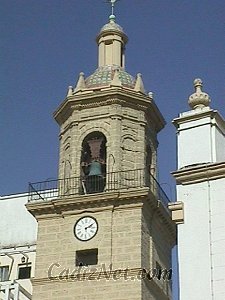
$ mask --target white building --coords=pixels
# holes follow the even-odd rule
[[[224,238],[225,229],[225,122],[218,111],[214,110],[209,107],[210,99],[208,95],[202,91],[202,81],[199,79],[195,79],[194,84],[196,90],[194,94],[189,97],[189,104],[192,110],[180,114],[173,122],[177,129],[178,151],[178,170],[172,173],[177,181],[177,197],[178,201],[169,206],[173,212],[173,219],[178,223],[178,255],[180,286],[180,300],[188,300],[192,299],[205,300],[225,300],[225,236]]]
[[[28,194],[18,194],[15,195],[0,197],[0,300],[6,300],[11,299],[18,300],[24,300],[31,299],[32,291],[32,286],[30,278],[34,277],[37,233],[37,223],[35,219],[26,209],[25,205],[28,200]]]

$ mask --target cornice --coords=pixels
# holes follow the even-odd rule
[[[193,114],[191,110],[190,113],[180,114],[180,116],[179,117],[174,119],[172,122],[175,126],[176,127],[178,127],[180,124],[200,119],[207,117],[211,117],[214,111],[210,109],[211,110],[207,110],[193,111]]]
[[[208,117],[211,119],[215,118],[218,123],[220,123],[225,129],[225,122],[223,118],[217,110],[210,109],[206,109],[206,110],[193,111],[193,113],[192,114],[190,110],[190,114],[182,114],[177,118],[175,118],[172,122],[176,128],[178,128],[180,124],[181,124],[197,120],[202,119]]]
[[[156,124],[156,130],[159,131],[165,126],[165,121],[158,108],[152,99],[146,95],[134,91],[129,89],[119,88],[109,88],[107,89],[98,90],[87,93],[76,94],[72,96],[67,97],[64,101],[54,113],[53,115],[55,119],[58,123],[60,125],[71,115],[73,110],[78,110],[78,111],[83,109],[109,105],[114,104],[118,104],[122,106],[130,107],[135,109],[145,111]]]
[[[38,220],[63,218],[70,215],[77,215],[88,212],[91,213],[109,210],[131,210],[141,208],[145,205],[145,209],[150,209],[156,212],[167,226],[167,230],[173,239],[175,239],[176,231],[175,225],[171,218],[171,212],[167,209],[164,206],[156,197],[148,187],[136,188],[123,191],[124,190],[95,194],[67,196],[57,198],[46,201],[31,202],[25,205],[29,212]],[[150,205],[147,208],[145,204]]]
[[[177,184],[181,184],[183,185],[188,184],[197,183],[205,181],[218,179],[223,178],[225,178],[225,162],[220,162],[222,163],[214,163],[202,165],[195,166],[191,166],[175,171],[171,173],[174,177],[176,180]]]
[[[109,192],[89,195],[71,196],[65,196],[61,198],[54,199],[47,201],[29,202],[31,203],[26,204],[28,211],[32,214],[38,219],[60,218],[66,215],[70,215],[79,214],[84,211],[103,210],[112,209],[113,206],[115,210],[116,209],[127,209],[137,207],[142,207],[143,203],[143,200],[147,198],[149,193],[149,188],[140,188],[127,191],[121,191]]]
[[[128,38],[126,34],[122,31],[117,29],[111,28],[107,28],[107,30],[99,31],[101,32],[97,35],[96,40],[97,44],[98,44],[100,39],[103,37],[103,38],[109,36],[111,33],[114,37],[112,38],[116,39],[116,35],[117,36],[121,37],[124,41],[125,45],[128,41]],[[107,23],[106,25],[108,25]]]

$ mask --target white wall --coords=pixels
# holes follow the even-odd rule
[[[219,129],[218,127],[214,127],[215,143],[216,161],[219,162],[225,161],[225,137],[224,133],[220,130]]]
[[[211,194],[210,193],[211,205],[211,221],[212,227],[211,225],[212,231],[212,257],[213,271],[212,269],[213,275],[213,289],[215,300],[225,300],[225,179],[219,179],[210,182]]]
[[[183,186],[181,185],[177,186],[177,192],[178,200],[184,201],[184,224],[179,225],[178,230],[178,253],[180,281],[180,300],[199,299],[204,299],[225,300],[225,208],[225,179],[220,179],[207,182],[191,184]]]
[[[201,163],[207,163],[212,161],[212,152],[211,145],[210,132],[211,128],[209,124],[207,124],[209,120],[199,120],[196,122],[190,122],[187,124],[180,124],[180,131],[178,135],[178,169],[183,167]],[[195,125],[196,127],[191,127]]]
[[[27,211],[25,205],[28,200],[28,194],[18,194],[16,195],[0,197],[0,249],[5,248],[10,248],[15,246],[36,244],[37,234],[37,222],[35,218]]]
[[[225,161],[225,122],[216,110],[205,109],[202,113],[197,111],[191,111],[180,114],[180,118],[175,119],[178,126],[178,169],[196,164],[220,162]]]
[[[182,201],[184,204],[184,224],[178,225],[178,252],[180,283],[180,300],[190,300],[194,299],[205,300],[225,300],[225,178],[221,179],[207,180],[204,182],[185,185],[177,185],[177,201]],[[207,162],[211,165],[225,161],[225,122],[218,112],[209,108],[205,108],[202,110],[194,110],[180,114],[180,117],[174,120],[178,131],[178,169],[189,166],[189,171],[191,171],[191,166],[195,164],[205,164],[205,169],[207,172]]]
[[[211,295],[211,273],[210,256],[209,215],[208,188],[206,183],[198,183],[200,184],[181,186],[182,185],[177,186],[177,199],[184,202],[184,224],[179,225],[178,230],[178,258],[179,264],[180,286],[180,299],[183,300],[199,299],[204,300],[210,300],[209,295]]]

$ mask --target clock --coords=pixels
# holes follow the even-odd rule
[[[82,218],[78,219],[74,226],[74,234],[77,239],[81,241],[87,241],[91,239],[97,234],[98,228],[98,224],[95,218],[94,218],[90,216],[86,216],[84,217],[80,217]]]

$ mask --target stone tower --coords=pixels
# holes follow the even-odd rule
[[[198,299],[217,300],[225,299],[225,280],[224,276],[225,268],[225,258],[224,254],[225,244],[224,234],[225,228],[225,206],[224,197],[225,175],[225,122],[222,116],[217,111],[210,108],[210,98],[208,94],[202,91],[202,80],[197,78],[194,82],[195,91],[189,98],[189,103],[191,110],[180,114],[173,122],[177,129],[178,165],[178,169],[173,174],[177,182],[177,197],[179,201],[171,204],[170,207],[172,211],[174,221],[178,224],[178,252],[180,283],[180,300]]]
[[[155,178],[157,165],[157,134],[166,124],[151,95],[146,94],[140,73],[134,78],[125,71],[125,46],[128,39],[122,28],[115,21],[115,16],[111,15],[107,24],[103,26],[97,38],[99,56],[97,70],[87,78],[81,72],[75,87],[69,87],[67,97],[53,115],[60,127],[59,180],[31,185],[30,201],[27,208],[39,221],[37,248],[36,271],[33,283],[33,300],[54,299],[87,299],[93,300],[108,299],[155,299],[160,300],[171,299],[171,287],[169,278],[171,274],[171,249],[175,243],[175,228],[167,208],[168,200]]]

